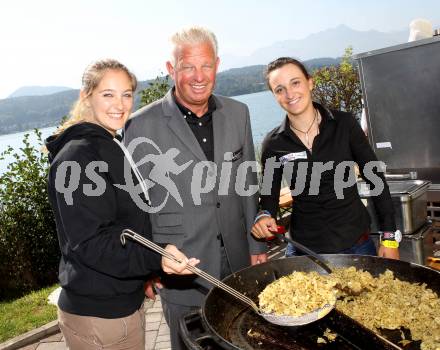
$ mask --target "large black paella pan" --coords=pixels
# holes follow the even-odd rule
[[[398,342],[401,338],[401,331],[384,331],[379,334],[374,333],[336,310],[332,311],[328,316],[310,325],[293,328],[276,326],[267,322],[230,295],[218,288],[213,288],[207,296],[201,310],[186,317],[182,322],[181,327],[184,334],[184,340],[190,348],[197,349],[339,349],[420,349],[420,342],[415,341],[403,345]],[[226,278],[224,282],[256,301],[259,293],[271,282],[294,271],[317,271],[325,273],[322,269],[305,256],[276,260],[259,265],[246,268]],[[412,263],[369,256],[347,255],[323,255],[333,267],[347,267],[352,266],[369,271],[373,276],[377,276],[388,269],[394,272],[395,277],[408,282],[423,283],[440,295],[440,272]],[[339,335],[334,342],[318,343],[318,337],[322,337],[326,328]],[[191,330],[195,321],[201,329]]]

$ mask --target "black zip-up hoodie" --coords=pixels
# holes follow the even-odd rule
[[[143,287],[146,275],[160,269],[160,256],[135,242],[127,240],[126,246],[121,246],[120,235],[123,229],[129,228],[151,240],[151,225],[148,215],[135,204],[128,192],[115,186],[117,184],[126,185],[124,174],[124,154],[109,132],[98,125],[90,123],[82,123],[70,127],[57,137],[51,136],[45,141],[49,152],[50,168],[48,182],[50,202],[54,211],[60,248],[62,254],[59,269],[59,279],[62,289],[58,304],[61,310],[78,315],[106,318],[118,318],[130,315],[140,307],[144,299]],[[94,161],[100,161],[105,163],[90,163]],[[133,175],[133,183],[137,183]]]

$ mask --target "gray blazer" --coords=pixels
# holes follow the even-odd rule
[[[217,108],[213,114],[214,154],[215,166],[206,166],[207,159],[199,144],[173,99],[171,89],[165,97],[135,112],[126,125],[124,138],[126,146],[137,137],[147,137],[150,141],[139,144],[133,152],[133,159],[137,163],[147,155],[165,153],[172,148],[178,149],[173,154],[175,164],[145,162],[139,169],[144,178],[152,181],[148,192],[152,208],[163,206],[158,212],[151,214],[153,238],[157,243],[170,243],[175,245],[189,257],[195,257],[201,260],[198,267],[218,278],[220,274],[221,253],[219,235],[221,234],[231,268],[236,271],[250,265],[250,254],[259,254],[266,251],[266,244],[256,241],[250,233],[257,210],[258,193],[251,196],[240,196],[236,190],[236,184],[242,188],[245,181],[247,185],[258,185],[256,171],[236,171],[244,161],[255,161],[249,113],[247,105],[226,97],[214,96]],[[164,282],[165,286],[160,295],[169,302],[182,305],[199,306],[211,285],[198,277],[166,276]],[[158,174],[164,174],[169,169],[167,180],[158,180]],[[171,183],[170,192],[164,187]],[[178,192],[173,191],[173,182]]]

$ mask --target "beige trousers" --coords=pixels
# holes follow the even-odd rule
[[[81,316],[68,313],[58,309],[58,316],[59,326],[63,334],[67,346],[69,350],[96,350],[100,349],[119,350],[145,350],[145,315],[143,305],[138,311],[124,318],[109,319],[87,316]]]

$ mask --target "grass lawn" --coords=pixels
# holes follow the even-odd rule
[[[4,302],[0,302],[0,343],[31,330],[39,327],[57,318],[57,310],[56,306],[47,303],[47,297],[59,285],[54,285],[31,293],[16,300]]]

